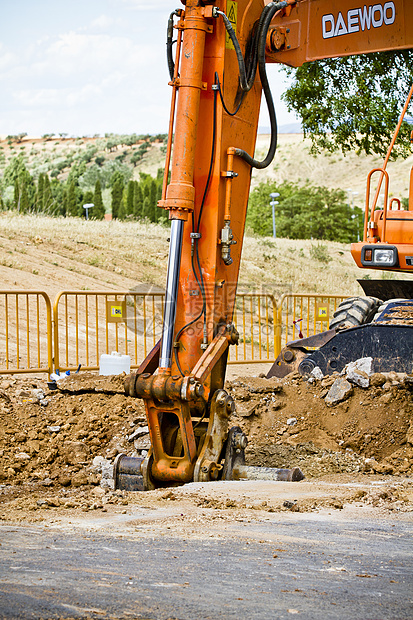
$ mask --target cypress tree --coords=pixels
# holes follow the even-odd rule
[[[133,215],[134,213],[134,195],[135,185],[134,181],[129,181],[127,189],[126,211],[127,216],[128,215]]]
[[[74,180],[72,180],[69,185],[67,193],[66,210],[65,216],[77,216],[77,205],[76,188]]]
[[[20,210],[20,191],[19,184],[17,179],[16,177],[14,184],[14,195],[13,204],[14,208],[18,211]]]
[[[145,197],[143,201],[142,216],[143,218],[152,219],[150,218],[151,212],[151,208],[150,201],[148,197]]]
[[[150,197],[151,211],[151,215],[150,217],[151,221],[156,222],[158,219],[157,195],[157,185],[156,180],[152,178],[150,182]]]
[[[121,206],[123,194],[123,178],[120,173],[116,172],[111,179],[113,179],[111,195],[112,201],[112,215],[113,219],[119,218],[119,213],[121,209]]]
[[[42,172],[39,176],[38,180],[36,198],[36,211],[40,212],[43,211],[43,207],[44,185],[44,176]]]
[[[50,186],[50,182],[49,178],[47,174],[44,174],[43,189],[43,211],[47,213],[50,209],[52,205],[52,195]]]
[[[26,184],[22,183],[20,199],[20,207],[19,211],[22,213],[27,213],[29,210],[29,199]]]
[[[104,219],[105,215],[105,208],[103,202],[101,189],[101,185],[99,179],[96,181],[93,199],[94,206],[93,211],[93,215],[92,213],[94,219]]]
[[[136,218],[140,218],[142,217],[143,209],[143,196],[141,187],[139,182],[138,181],[134,181],[135,186],[134,189],[134,198],[133,213]]]

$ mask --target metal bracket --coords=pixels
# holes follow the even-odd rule
[[[225,390],[217,390],[212,399],[210,409],[210,415],[208,427],[200,454],[195,465],[193,480],[199,482],[205,482],[218,479],[223,466],[219,463],[224,444],[227,438],[229,416],[235,409],[235,403],[231,396],[229,396]]]

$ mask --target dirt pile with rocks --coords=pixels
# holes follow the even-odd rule
[[[4,379],[0,384],[0,483],[18,485],[26,481],[77,487],[89,484],[99,484],[100,480],[93,467],[93,460],[97,455],[112,460],[120,450],[129,452],[135,445],[128,440],[135,431],[147,425],[142,401],[124,396],[123,376],[103,377],[87,373],[65,379],[57,383],[57,389],[50,390],[45,379],[25,379],[18,378]]]
[[[88,372],[63,379],[53,391],[43,378],[4,377],[0,382],[0,500],[4,505],[14,501],[16,509],[27,508],[31,510],[59,507],[83,510],[108,509],[108,504],[127,505],[129,493],[111,491],[111,471],[114,457],[121,451],[131,456],[145,455],[150,446],[148,429],[142,401],[125,396],[123,386],[124,377],[102,377]],[[248,435],[247,464],[274,467],[299,466],[309,481],[330,475],[375,476],[392,475],[408,481],[413,472],[413,385],[410,377],[390,373],[386,375],[371,375],[365,388],[337,376],[306,379],[295,373],[281,380],[249,377],[227,382],[226,388],[235,399],[236,411],[229,423],[242,427]],[[396,491],[385,489],[375,497],[365,494],[359,497],[354,496],[354,501],[391,503],[398,500]]]
[[[245,455],[250,464],[274,467],[300,466],[307,476],[318,476],[328,473],[361,472],[408,475],[413,473],[413,384],[410,377],[398,373],[374,374],[365,382],[369,387],[361,387],[336,374],[325,377],[306,379],[297,373],[288,375],[283,380],[247,377],[227,383],[227,388],[236,400],[236,415],[233,420],[248,434],[249,444]]]

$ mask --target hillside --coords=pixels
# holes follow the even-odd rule
[[[13,212],[0,213],[0,276],[3,289],[42,289],[52,297],[60,290],[80,289],[87,290],[127,290],[140,284],[164,287],[167,263],[169,228],[160,225],[135,222],[81,220],[77,218],[55,218],[37,215],[18,215]],[[265,238],[246,236],[241,265],[239,291],[264,289],[278,296],[285,292],[355,294],[361,293],[356,278],[389,277],[393,275],[357,269],[353,262],[347,245],[337,243]]]
[[[25,137],[18,139],[0,139],[0,177],[13,157],[21,154],[25,156],[27,168],[35,178],[41,173],[47,173],[61,181],[66,180],[72,166],[85,161],[87,168],[115,161],[121,162],[132,168],[132,179],[139,180],[140,172],[156,176],[157,170],[164,167],[164,135],[156,136],[136,136],[131,140],[131,136],[85,137],[67,137],[39,138]],[[354,153],[347,154],[323,152],[316,156],[310,153],[310,140],[303,140],[302,134],[279,134],[278,147],[273,163],[266,170],[253,170],[252,187],[268,179],[281,183],[285,181],[295,181],[303,184],[323,185],[331,189],[341,189],[354,192],[354,205],[364,207],[366,179],[368,172],[375,167],[381,166],[382,160],[375,156],[358,155]],[[387,165],[390,176],[390,194],[399,197],[407,197],[410,170],[413,164],[413,154],[403,161],[391,162]],[[268,135],[258,134],[256,154],[259,158],[265,155],[269,140]],[[122,137],[125,142],[135,142],[131,144],[122,143]]]
[[[4,288],[41,288],[52,294],[62,289],[127,289],[142,283],[164,287],[168,247],[168,227],[138,222],[86,222],[76,218],[58,218],[3,212],[0,217],[0,240],[2,251],[0,270]],[[256,287],[264,287],[277,294],[292,292],[356,294],[360,292],[356,278],[393,277],[390,273],[359,271],[353,263],[348,246],[337,243],[323,243],[325,260],[317,260],[317,241],[253,238],[247,231],[240,275],[240,290],[250,290]],[[116,136],[75,138],[63,135],[34,138],[26,136],[4,138],[0,143],[0,180],[8,164],[19,154],[23,154],[26,168],[35,179],[42,173],[65,182],[74,166],[81,164],[84,170],[103,169],[113,163],[132,171],[133,179],[139,180],[141,173],[155,175],[164,165],[164,136]],[[310,154],[310,142],[303,139],[301,134],[280,134],[278,148],[274,161],[267,170],[253,170],[252,187],[268,179],[281,183],[286,180],[353,191],[354,205],[363,206],[366,177],[370,169],[381,164],[377,157],[324,153],[314,156]],[[407,197],[409,172],[413,162],[412,154],[407,160],[389,163],[391,193]],[[259,158],[266,152],[269,136],[259,134],[256,153]],[[110,205],[110,189],[105,192]],[[82,189],[87,189],[84,179]]]

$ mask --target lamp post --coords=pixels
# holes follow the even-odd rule
[[[274,200],[281,195],[278,193],[273,192],[269,194],[271,199],[270,204],[272,208],[273,231],[273,238],[276,238],[276,232],[275,213],[275,205],[279,204],[279,202]]]
[[[83,205],[84,210],[85,208],[86,214],[86,220],[88,220],[88,217],[89,209],[94,207],[94,204],[92,203],[87,203]]]

